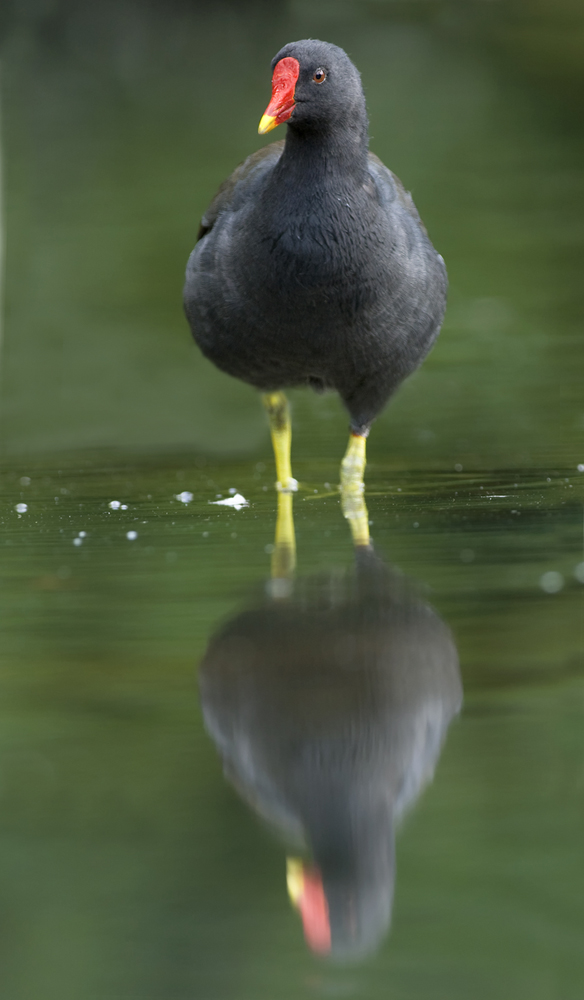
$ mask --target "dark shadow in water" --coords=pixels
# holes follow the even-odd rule
[[[312,860],[288,859],[288,886],[291,898],[302,914],[306,939],[314,950],[341,958],[358,958],[376,949],[389,925],[395,874],[394,841],[396,823],[431,778],[450,722],[461,706],[462,691],[456,650],[448,628],[402,576],[368,547],[355,549],[355,566],[347,572],[330,572],[317,578],[271,581],[263,598],[222,626],[210,642],[201,667],[201,694],[205,723],[223,759],[226,775],[245,800]]]

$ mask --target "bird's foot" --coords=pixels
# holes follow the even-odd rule
[[[292,477],[288,477],[283,483],[279,481],[276,484],[276,490],[280,493],[293,493],[298,491],[298,481]]]

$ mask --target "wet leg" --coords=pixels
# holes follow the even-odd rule
[[[278,491],[293,492],[297,490],[297,481],[292,477],[291,468],[291,426],[289,406],[286,396],[282,391],[263,394],[262,399],[268,415],[276,464],[277,480],[276,487]]]
[[[347,450],[341,464],[341,502],[343,514],[349,523],[353,540],[354,546],[366,546],[370,545],[368,514],[364,498],[364,484],[363,479],[366,462],[366,435],[351,433]]]

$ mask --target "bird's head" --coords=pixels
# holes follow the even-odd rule
[[[342,49],[330,43],[310,39],[291,43],[283,47],[272,61],[272,98],[260,122],[258,131],[262,135],[286,121],[297,131],[326,131],[355,123],[367,125],[364,97],[359,72]]]
[[[367,850],[360,864],[345,870],[335,865],[332,873],[324,873],[319,867],[297,858],[287,858],[287,884],[290,900],[302,919],[305,941],[314,953],[339,961],[356,961],[374,951],[390,923],[394,873],[393,836],[389,833],[390,841],[381,851],[383,857],[373,861]],[[367,870],[372,862],[374,869]]]

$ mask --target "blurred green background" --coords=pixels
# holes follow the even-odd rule
[[[288,3],[200,3],[184,0],[1,0],[0,99],[4,257],[0,388],[0,990],[3,1000],[291,1000],[312,997],[418,1000],[582,1000],[584,917],[584,551],[583,547],[584,349],[582,334],[584,218],[584,8],[579,0],[292,0]],[[180,304],[184,268],[202,213],[220,181],[261,142],[256,127],[270,95],[270,58],[286,42],[310,35],[343,45],[362,72],[371,120],[371,146],[408,186],[450,273],[450,301],[443,333],[421,371],[408,381],[373,429],[368,448],[367,499],[377,551],[419,581],[457,639],[465,689],[465,710],[452,728],[435,779],[398,838],[396,892],[392,931],[378,955],[360,968],[332,969],[310,957],[286,897],[283,852],[227,786],[198,709],[195,668],[217,623],[233,615],[266,578],[275,517],[271,447],[257,394],[214,370],[193,346]],[[346,566],[353,555],[334,489],[348,424],[336,397],[294,392],[294,468],[302,487],[295,501],[300,575]],[[209,502],[236,487],[251,503],[239,513]]]
[[[584,216],[582,101],[584,90],[584,9],[579,0],[464,0],[296,0],[288,3],[101,0],[100,4],[60,0],[4,0],[0,17],[3,42],[1,86],[6,260],[0,432],[5,455],[96,447],[157,449],[191,448],[207,454],[252,455],[266,439],[265,422],[253,391],[216,372],[194,348],[181,310],[181,282],[201,214],[219,183],[241,159],[265,141],[257,136],[257,123],[270,95],[270,59],[285,41],[311,35],[345,46],[362,73],[371,119],[371,146],[409,187],[451,277],[450,303],[441,339],[421,371],[405,385],[372,434],[370,455],[412,466],[574,465],[584,460],[584,345],[582,335]],[[335,398],[296,394],[297,451],[343,450],[347,423]]]

